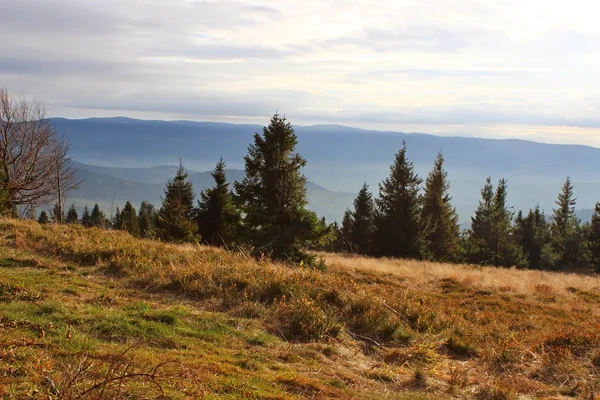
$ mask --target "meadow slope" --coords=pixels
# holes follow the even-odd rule
[[[380,260],[324,254],[328,271],[318,271],[250,259],[241,251],[227,252],[214,248],[191,245],[174,245],[132,238],[126,233],[70,226],[41,226],[34,222],[4,219],[0,221],[0,398],[76,399],[150,398],[267,399],[324,398],[349,399],[423,399],[456,398],[493,399],[530,398],[593,398],[600,390],[600,278],[588,276],[440,264],[401,260]]]

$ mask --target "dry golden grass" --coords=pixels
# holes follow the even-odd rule
[[[29,331],[29,340],[40,333],[23,324],[18,306],[28,311],[27,318],[64,323],[70,315],[78,321],[74,331],[99,347],[87,351],[106,353],[106,347],[156,336],[166,340],[164,348],[143,348],[140,357],[160,362],[175,356],[190,369],[180,373],[202,377],[202,397],[211,398],[442,398],[453,397],[483,399],[592,397],[600,391],[600,317],[600,279],[590,276],[397,260],[381,260],[322,253],[329,267],[326,272],[250,259],[243,254],[200,246],[180,246],[133,238],[124,233],[65,226],[43,226],[27,221],[0,220],[0,232],[5,236],[0,251],[5,260],[0,267],[0,321],[16,320],[12,341]],[[44,350],[47,373],[60,378],[63,360],[81,352],[48,333]],[[24,381],[44,382],[37,366],[24,362],[22,375],[14,375],[16,362],[0,357],[0,384],[22,387]],[[186,379],[177,380],[170,397],[185,398]],[[127,386],[128,394],[139,396],[139,386]],[[216,323],[208,322],[204,313],[208,313]],[[11,373],[2,380],[1,372]],[[148,304],[134,305],[141,299]],[[102,316],[110,311],[114,317]]]

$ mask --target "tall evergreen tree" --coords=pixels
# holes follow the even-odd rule
[[[346,209],[342,220],[342,224],[339,230],[335,246],[336,251],[349,252],[356,252],[356,247],[352,245],[351,239],[352,235],[353,223],[353,214],[350,209]]]
[[[241,216],[234,203],[233,197],[229,189],[225,169],[226,165],[221,157],[212,174],[215,184],[212,188],[203,190],[201,194],[201,199],[198,203],[198,213],[197,218],[198,228],[198,232],[204,242],[216,245],[224,245],[234,242],[239,235],[240,229]]]
[[[437,156],[433,169],[426,179],[422,207],[422,214],[421,219],[425,232],[424,237],[425,249],[425,253],[428,258],[438,261],[454,261],[459,259],[461,251],[460,234],[460,228],[456,211],[450,202],[451,198],[448,192],[450,187],[448,180],[448,173],[443,169],[444,159],[440,151]]]
[[[588,235],[588,244],[590,252],[590,259],[593,270],[596,273],[600,273],[600,203],[597,202],[594,208],[594,212],[591,218],[589,230]]]
[[[47,213],[46,212],[42,210],[39,216],[38,221],[39,224],[48,224],[51,222],[49,217]]]
[[[71,224],[75,224],[79,223],[79,219],[77,211],[74,204],[72,204],[69,209],[67,213],[66,220],[65,218],[66,223]]]
[[[127,232],[133,236],[139,236],[139,223],[137,213],[135,209],[132,205],[130,201],[127,201],[122,211],[121,212],[121,216],[122,224]]]
[[[563,268],[570,267],[578,265],[582,256],[583,244],[580,222],[575,213],[576,198],[574,198],[573,186],[569,176],[565,181],[556,201],[557,207],[553,212],[550,223],[550,227],[552,242],[552,246],[557,256],[558,264],[554,267]]]
[[[373,253],[375,229],[375,205],[371,194],[366,183],[364,183],[353,203],[354,209],[352,216],[352,223],[351,232],[349,236],[349,240],[357,253],[364,254],[369,254]]]
[[[90,220],[91,226],[103,228],[106,228],[107,224],[106,218],[105,214],[101,211],[99,206],[97,202],[93,208],[91,214]]]
[[[175,177],[167,183],[164,193],[162,204],[157,217],[157,226],[161,237],[165,240],[179,242],[192,241],[197,229],[197,225],[193,219],[194,209],[194,195],[193,186],[181,161]]]
[[[484,186],[481,191],[481,198],[473,216],[471,218],[471,227],[468,233],[468,237],[466,241],[466,250],[468,261],[477,264],[490,264],[492,258],[491,254],[492,250],[491,242],[492,240],[494,220],[494,190],[491,181],[491,177],[488,177]]]
[[[140,229],[140,233],[141,237],[148,238],[153,238],[156,234],[156,218],[157,214],[153,205],[147,201],[143,201],[140,206],[138,217]]]
[[[522,251],[527,260],[528,267],[532,269],[540,269],[548,267],[545,262],[542,256],[544,247],[549,241],[549,235],[548,226],[545,215],[540,209],[538,204],[534,209],[530,209],[526,217],[520,210],[515,221],[514,235],[515,241],[522,249]]]
[[[87,204],[84,208],[81,218],[80,223],[87,228],[91,227],[91,216]]]
[[[498,184],[494,198],[493,209],[493,223],[491,248],[492,252],[492,264],[497,266],[512,267],[510,266],[526,267],[526,261],[519,246],[515,242],[512,230],[513,213],[509,208],[507,204],[507,183],[505,179],[501,179]]]
[[[423,182],[415,172],[413,163],[408,160],[407,155],[406,143],[403,141],[403,147],[396,155],[394,163],[390,166],[390,176],[379,185],[379,197],[375,202],[377,207],[376,216],[376,234],[379,253],[384,256],[394,257],[421,258],[422,254],[422,236],[420,216],[420,204],[419,185]]]
[[[246,175],[242,182],[235,182],[236,200],[244,216],[243,223],[247,237],[255,247],[256,252],[270,255],[273,259],[303,262],[312,260],[304,249],[320,239],[326,233],[321,230],[321,225],[315,213],[306,209],[306,179],[300,170],[306,165],[306,160],[296,153],[297,138],[292,125],[276,113],[271,119],[269,126],[264,128],[262,135],[256,133],[245,158],[245,169]]]
[[[124,229],[123,228],[122,220],[121,216],[121,212],[119,207],[117,207],[116,210],[115,214],[112,219],[112,228],[118,230]]]

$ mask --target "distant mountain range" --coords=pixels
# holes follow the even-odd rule
[[[371,131],[341,126],[296,126],[299,142],[296,150],[309,162],[304,172],[313,186],[308,188],[310,206],[331,220],[340,220],[345,208],[351,206],[353,198],[363,182],[368,183],[376,196],[378,183],[388,175],[390,166],[404,139],[407,144],[409,157],[419,174],[424,178],[430,169],[438,151],[443,151],[451,184],[451,194],[462,221],[467,222],[479,199],[479,192],[488,174],[496,181],[504,176],[508,181],[508,201],[516,209],[527,209],[538,204],[549,214],[566,175],[572,177],[579,208],[590,209],[600,198],[600,149],[588,146],[544,144],[521,140],[499,140],[458,137],[441,137],[427,134]],[[86,179],[86,187],[74,195],[86,201],[97,200],[105,204],[122,202],[127,199],[135,203],[144,199],[158,203],[166,180],[173,177],[180,158],[191,171],[209,171],[222,155],[230,168],[230,180],[241,179],[244,156],[254,133],[262,131],[262,126],[220,123],[179,121],[148,121],[118,117],[75,120],[56,118],[52,120],[58,130],[69,138],[74,159],[82,163],[81,176]],[[191,172],[198,194],[203,187],[213,185],[209,172]]]
[[[159,207],[166,182],[175,176],[177,167],[173,166],[158,166],[147,168],[126,168],[97,166],[74,162],[74,166],[77,170],[77,178],[83,181],[81,188],[70,194],[67,203],[74,204],[80,209],[86,205],[91,206],[97,202],[109,215],[118,207],[122,208],[126,201],[130,201],[137,209],[142,201],[148,201]],[[330,221],[336,219],[339,209],[346,206],[348,202],[352,202],[354,194],[348,193],[331,191],[312,182],[308,181],[306,186],[309,206],[321,216],[325,216]],[[189,177],[195,189],[196,197],[200,199],[200,194],[203,189],[214,186],[214,181],[210,171],[200,172],[188,170]],[[236,169],[226,169],[229,182],[240,181],[244,178],[244,171]]]

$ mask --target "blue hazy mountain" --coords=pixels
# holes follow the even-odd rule
[[[69,194],[67,204],[73,203],[80,209],[87,205],[91,208],[96,201],[109,216],[118,207],[122,208],[126,201],[130,201],[137,208],[142,201],[149,201],[159,208],[166,182],[174,177],[177,170],[177,166],[158,166],[147,168],[129,168],[97,166],[74,162],[78,178],[83,181],[79,189]],[[354,197],[353,193],[335,192],[309,181],[306,184],[309,207],[331,222],[336,219],[340,209],[344,208]],[[200,172],[188,170],[189,177],[192,182],[198,199],[201,192],[204,188],[215,186],[211,171]],[[230,182],[243,180],[244,171],[237,169],[227,169],[226,173]]]
[[[377,192],[377,184],[388,175],[390,165],[403,140],[407,143],[409,157],[422,177],[427,175],[439,150],[443,151],[451,183],[451,195],[463,222],[467,222],[479,199],[479,192],[489,174],[495,182],[502,177],[508,179],[509,201],[516,209],[527,209],[538,204],[549,214],[566,175],[572,177],[579,208],[591,208],[600,198],[600,149],[588,146],[545,144],[522,140],[499,140],[464,137],[442,137],[427,134],[373,131],[334,125],[323,126],[295,127],[299,142],[296,150],[309,162],[304,172],[309,180],[329,192],[345,192],[336,200],[326,199],[333,211],[327,211],[339,221],[345,208],[352,205],[352,197],[347,193],[356,193],[364,181],[368,183],[373,192]],[[221,123],[178,121],[148,121],[118,117],[75,120],[57,118],[52,120],[58,130],[70,139],[73,158],[86,164],[111,167],[111,170],[87,170],[140,183],[157,183],[173,176],[175,167],[181,158],[186,166],[194,171],[209,171],[221,155],[233,171],[243,169],[243,158],[254,133],[262,131],[263,126]]]

